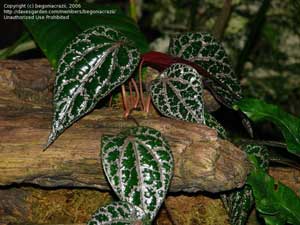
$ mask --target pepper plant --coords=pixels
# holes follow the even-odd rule
[[[203,99],[203,90],[207,89],[223,105],[230,108],[235,108],[242,99],[241,87],[223,47],[211,34],[198,32],[178,34],[170,43],[168,54],[149,51],[148,45],[135,23],[123,14],[120,10],[116,9],[116,13],[112,15],[100,15],[94,16],[74,15],[70,17],[70,21],[37,21],[25,20],[25,24],[37,43],[43,51],[56,71],[56,77],[54,87],[54,112],[51,131],[45,149],[49,147],[66,129],[95,108],[99,101],[121,86],[125,113],[127,117],[133,109],[148,111],[150,100],[162,115],[172,118],[206,125],[216,129],[220,138],[227,139],[226,131],[208,111],[205,107]],[[104,134],[101,138],[101,160],[107,179],[120,201],[114,202],[98,210],[88,223],[89,225],[104,224],[132,225],[149,224],[153,221],[167,193],[172,177],[174,163],[170,147],[167,141],[159,131],[149,127],[136,126],[122,131],[114,136]],[[241,225],[246,223],[248,215],[253,205],[253,195],[251,187],[256,181],[254,176],[244,188],[221,194],[221,197],[230,216],[231,225]],[[259,171],[266,171],[268,162],[266,148],[255,145],[248,145],[242,148],[253,158]],[[148,66],[159,71],[159,76],[152,80],[150,86],[144,87],[141,74],[142,68]],[[128,104],[125,85],[128,85],[131,93],[133,86],[136,93],[134,104]],[[252,135],[252,129],[249,121],[243,113],[239,111],[242,120],[250,135]],[[269,224],[278,224],[271,220]],[[284,217],[280,217],[281,221],[285,221]],[[148,97],[143,95],[146,90]],[[296,216],[295,221],[300,218]]]

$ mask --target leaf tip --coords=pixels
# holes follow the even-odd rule
[[[48,141],[47,143],[42,146],[42,151],[45,152],[53,142],[54,141]]]
[[[53,143],[56,139],[58,135],[52,131],[49,135],[48,138],[47,143],[43,145],[43,152],[45,152]]]

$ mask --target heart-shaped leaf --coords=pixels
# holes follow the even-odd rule
[[[111,185],[115,192],[122,201],[127,201],[143,209],[150,219],[154,218],[164,199],[168,189],[173,172],[173,158],[168,143],[159,131],[146,127],[137,127],[126,130],[115,136],[102,136],[102,142],[101,146],[102,152],[102,162],[105,173]]]
[[[187,121],[200,123],[204,123],[204,108],[202,95],[203,93],[203,87],[201,75],[192,67],[184,64],[175,63],[162,72],[157,79],[153,80],[150,87],[152,100],[156,108],[164,115],[172,118],[179,119]]]
[[[86,30],[75,38],[66,48],[60,60],[56,77],[54,95],[54,116],[52,124],[52,131],[49,137],[47,146],[49,146],[64,130],[81,117],[93,109],[100,99],[106,96],[115,88],[127,80],[139,63],[140,55],[137,49],[119,32],[105,26],[98,26]]]
[[[243,188],[221,195],[221,198],[229,215],[231,225],[245,225],[248,219],[248,217],[254,204],[254,199],[252,189],[249,185],[245,185]],[[259,145],[248,144],[241,146],[241,149],[245,151],[249,155],[255,157],[261,169],[267,171],[269,164],[269,156],[267,148]]]
[[[114,202],[97,210],[93,215],[91,219],[88,221],[87,225],[143,225],[142,221],[144,216],[144,212],[139,208],[127,202],[124,202],[120,201],[118,202]]]
[[[226,139],[226,131],[218,121],[211,115],[204,111],[203,96],[202,98],[203,90],[202,77],[193,67],[183,64],[175,63],[161,73],[159,77],[151,82],[151,87],[150,85],[152,100],[157,109],[165,116],[177,119],[204,124],[212,128],[217,130],[218,134],[221,138]]]
[[[224,49],[220,43],[211,35],[207,33],[198,33],[190,33],[180,34],[171,39],[169,49],[169,53],[173,56],[180,57],[184,59],[189,61],[194,62],[200,66],[204,69],[210,74],[210,78],[206,76],[204,79],[208,81],[204,83],[211,90],[215,97],[219,100],[225,105],[231,108],[234,103],[241,98],[241,88],[239,82],[234,73],[228,57],[226,54]]]

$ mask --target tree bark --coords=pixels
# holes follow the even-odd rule
[[[8,185],[16,183],[22,183],[37,184],[44,187],[91,187],[103,190],[108,190],[109,186],[103,172],[99,155],[100,148],[99,143],[102,134],[116,134],[124,128],[135,126],[134,120],[124,120],[121,110],[111,108],[107,109],[95,110],[66,130],[46,152],[41,151],[50,131],[52,114],[51,103],[51,82],[53,82],[53,73],[45,60],[32,60],[30,61],[0,61],[0,175],[0,185]],[[175,161],[174,176],[170,188],[171,192],[184,191],[191,192],[200,191],[219,192],[242,186],[248,173],[249,165],[245,153],[227,141],[219,139],[215,131],[205,126],[151,115],[148,116],[136,111],[133,115],[141,126],[148,126],[161,131],[171,146]]]

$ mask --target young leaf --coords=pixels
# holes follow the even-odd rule
[[[232,191],[230,193],[221,195],[221,198],[229,216],[229,220],[231,225],[245,225],[248,219],[248,217],[253,206],[254,202],[254,200],[251,187],[247,185],[246,184],[243,188]]]
[[[255,199],[256,204],[256,208],[264,219],[267,225],[285,225],[286,223],[291,224],[300,224],[300,198],[288,187],[281,183],[274,180],[274,178],[265,173],[266,172],[259,168],[255,168],[251,173],[247,181],[248,184],[251,185]],[[258,163],[254,156],[250,158],[256,166]]]
[[[221,101],[225,105],[231,108],[234,103],[241,98],[241,88],[238,79],[236,78],[231,65],[223,47],[221,45],[213,36],[207,33],[190,33],[180,34],[171,39],[169,49],[169,53],[174,56],[182,58],[189,61],[194,62],[206,70],[211,76],[210,78],[206,77],[204,78],[206,86],[210,89],[217,99]]]
[[[157,109],[164,115],[172,118],[184,120],[192,122],[204,123],[204,109],[202,95],[203,91],[202,78],[195,69],[190,66],[183,64],[176,63],[172,65],[162,72],[159,77],[151,82],[151,88],[150,86],[152,100]]]
[[[173,172],[173,159],[169,145],[159,131],[146,127],[136,127],[124,131],[115,136],[102,136],[102,141],[101,145],[102,153],[102,162],[105,173],[111,185],[115,192],[122,201],[127,201],[141,208],[151,220],[155,217],[164,199],[168,189]]]
[[[300,120],[292,115],[284,111],[277,106],[270,104],[268,104],[260,100],[256,99],[243,99],[237,103],[236,107],[244,112],[248,117],[254,121],[268,120],[274,123],[281,131],[287,143],[288,151],[294,154],[300,155]]]
[[[242,225],[246,224],[247,220],[252,208],[254,203],[254,199],[251,187],[249,185],[245,185],[244,187],[237,190],[232,191],[228,193],[221,195],[221,198],[229,215],[231,225]],[[241,146],[241,149],[244,150],[247,154],[251,154],[257,160],[259,168],[264,169],[262,170],[267,170],[269,165],[269,157],[268,150],[264,146],[249,144],[247,145]]]
[[[97,210],[93,215],[91,219],[88,221],[87,225],[139,225],[143,225],[142,221],[144,216],[144,212],[139,208],[127,202],[123,202],[121,201],[119,202],[114,202]]]
[[[55,82],[54,97],[54,116],[52,124],[52,131],[49,137],[47,147],[51,144],[64,130],[81,117],[93,109],[100,99],[106,96],[115,88],[127,80],[139,63],[140,55],[137,49],[119,32],[105,26],[99,26],[88,29],[76,37],[66,48],[60,60]]]

